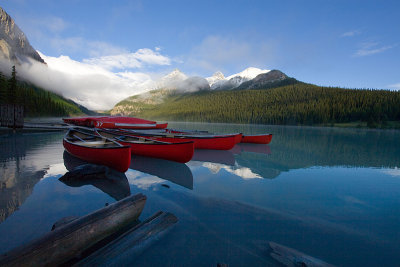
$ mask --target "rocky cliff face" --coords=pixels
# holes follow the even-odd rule
[[[6,59],[12,61],[16,63],[20,63],[26,61],[29,57],[37,61],[45,64],[44,60],[40,56],[37,52],[30,44],[28,40],[25,35],[20,28],[16,25],[14,20],[0,7],[0,59]]]

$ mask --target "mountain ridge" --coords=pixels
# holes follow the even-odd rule
[[[127,115],[126,111],[129,110],[129,114],[134,111],[138,112],[144,107],[149,107],[149,105],[156,105],[161,104],[166,97],[170,95],[175,95],[200,92],[205,92],[233,90],[237,90],[258,89],[264,87],[264,89],[277,87],[284,85],[299,83],[296,79],[290,77],[278,70],[262,70],[257,68],[249,67],[243,71],[225,78],[224,74],[219,71],[215,73],[210,77],[204,78],[197,76],[188,77],[178,69],[174,70],[160,79],[155,89],[147,92],[129,97],[117,103],[110,112],[114,115]],[[135,105],[135,108],[125,107],[122,106],[130,106]]]
[[[44,60],[40,56],[36,50],[32,47],[28,40],[26,36],[7,12],[0,7],[0,58],[6,59],[11,61],[15,63],[27,62],[27,59],[30,58],[41,63],[46,64]]]
[[[89,110],[85,107],[76,103],[72,100],[65,98],[62,96],[37,86],[26,78],[16,76],[16,83],[14,88],[11,92],[8,77],[12,76],[11,65],[17,69],[15,73],[18,73],[18,68],[27,63],[37,62],[47,67],[47,65],[40,55],[30,44],[26,36],[18,26],[13,19],[5,10],[0,7],[0,100],[0,104],[18,103],[24,106],[25,116],[59,116],[89,114],[92,115],[98,114]]]

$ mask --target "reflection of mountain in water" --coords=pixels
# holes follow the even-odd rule
[[[270,167],[268,163],[268,159],[271,152],[269,145],[261,144],[237,144],[234,148],[228,151],[208,150],[195,150],[195,152],[192,160],[206,162],[202,165],[209,169],[214,173],[218,173],[222,169],[238,176],[244,179],[263,178],[274,178],[279,175],[280,171]]]
[[[399,133],[395,131],[384,131],[326,128],[274,127],[274,138],[270,145],[272,151],[271,155],[267,156],[257,153],[243,153],[234,156],[238,165],[248,167],[254,172],[259,174],[265,178],[273,178],[279,176],[280,172],[293,169],[306,168],[315,166],[332,167],[337,166],[360,167],[394,168],[399,166],[400,162],[400,154],[398,149],[400,145]]]
[[[329,128],[323,128],[277,127],[271,147],[273,152],[268,162],[283,172],[292,169],[309,167],[314,166],[338,166],[361,167],[384,167],[391,168],[398,167],[400,163],[400,155],[399,150],[400,144],[399,131],[393,131],[345,129]]]
[[[129,183],[125,174],[114,170],[105,166],[90,164],[69,154],[68,152],[64,151],[63,156],[64,160],[64,164],[68,171],[65,175],[58,179],[68,186],[75,187],[79,187],[85,185],[92,185],[107,194],[111,197],[118,201],[130,195],[131,193]]]
[[[53,149],[57,150],[59,146],[56,143],[60,142],[60,135],[49,134],[22,134],[4,135],[0,137],[0,222],[2,222],[22,205],[25,200],[30,196],[36,183],[46,174],[46,171],[53,162],[48,155]]]
[[[136,155],[132,157],[130,168],[136,170],[156,176],[162,179],[167,180],[184,187],[193,190],[193,175],[190,169],[186,164],[165,160],[155,158],[136,156]]]
[[[199,130],[206,130],[224,132],[243,132],[249,134],[257,134],[270,131],[273,135],[272,142],[268,145],[244,144],[237,144],[229,153],[221,154],[202,155],[196,158],[197,150],[193,159],[231,166],[232,171],[242,168],[248,168],[254,173],[266,178],[275,178],[283,171],[288,171],[292,169],[306,168],[315,166],[330,167],[338,166],[359,167],[395,168],[400,166],[400,154],[398,149],[400,145],[399,131],[379,130],[353,129],[304,127],[267,126],[254,126],[219,124],[195,124],[193,128]],[[180,127],[191,128],[191,124],[187,123]],[[236,163],[232,165],[232,153]],[[214,169],[221,168],[215,165]]]

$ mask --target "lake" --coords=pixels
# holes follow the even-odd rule
[[[398,266],[400,259],[400,131],[309,127],[191,123],[169,123],[170,128],[207,130],[220,133],[239,132],[247,134],[272,133],[274,137],[269,145],[239,144],[229,151],[196,150],[192,161],[182,164],[156,159],[134,157],[121,183],[129,186],[112,187],[105,184],[87,183],[68,185],[58,179],[76,164],[68,153],[64,153],[62,142],[63,133],[31,133],[0,136],[0,254],[48,232],[56,221],[65,216],[80,216],[101,208],[130,194],[142,193],[147,196],[147,201],[140,219],[144,220],[159,210],[172,212],[180,220],[168,233],[134,258],[124,263],[139,266],[215,266],[219,263],[225,263],[231,266],[261,266],[278,264],[270,255],[269,240],[284,245],[335,265],[344,266]]]

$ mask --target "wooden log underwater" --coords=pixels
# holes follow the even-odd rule
[[[56,229],[26,244],[16,248],[0,256],[0,266],[55,266],[64,264],[73,258],[79,257],[82,252],[134,221],[139,217],[144,207],[147,197],[142,194],[136,194],[123,199],[89,214],[78,218],[70,222],[55,228]]]
[[[270,254],[274,259],[285,266],[294,266],[315,267],[334,267],[334,266],[319,259],[310,256],[291,248],[272,242],[268,242],[272,250]]]
[[[178,221],[177,217],[171,213],[159,211],[152,216],[136,226],[127,231],[106,245],[74,265],[75,266],[116,266],[129,265],[134,261],[135,257],[148,247],[154,242],[160,239],[165,233],[166,235],[168,229]]]

